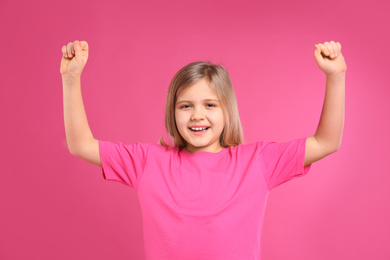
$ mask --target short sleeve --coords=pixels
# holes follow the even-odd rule
[[[143,173],[146,161],[149,145],[137,143],[128,145],[118,142],[103,141],[99,140],[99,149],[102,166],[102,171],[104,179],[109,180],[114,180],[131,187],[138,190],[138,183]]]
[[[270,190],[294,178],[306,175],[310,169],[311,165],[304,167],[305,148],[306,142],[306,137],[288,142],[279,143],[275,142],[266,142],[260,153],[261,167],[269,189]]]

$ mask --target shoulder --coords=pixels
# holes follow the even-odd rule
[[[259,141],[249,143],[245,144],[241,144],[237,146],[233,147],[232,148],[232,149],[243,150],[247,150],[260,149],[265,147],[270,144],[275,143],[274,141],[259,140]]]
[[[135,152],[152,153],[156,153],[160,154],[167,153],[174,151],[176,149],[169,149],[161,145],[152,143],[125,143],[118,141],[113,141],[99,140],[99,145],[101,150],[114,151],[125,153]]]
[[[232,154],[244,154],[249,155],[254,153],[258,153],[268,145],[275,142],[273,142],[261,140],[260,141],[248,143],[246,144],[241,144],[236,146],[232,146],[228,148]]]
[[[270,151],[271,152],[276,150],[285,149],[289,147],[292,147],[290,148],[301,146],[305,144],[305,138],[298,138],[300,139],[295,139],[293,140],[280,142],[278,141],[273,141],[261,140],[254,142],[246,144],[241,144],[235,147],[231,147],[229,148],[233,151],[240,152],[253,152],[262,153],[266,151]]]
[[[148,146],[149,153],[158,155],[162,156],[164,155],[175,154],[179,152],[179,148],[177,147],[168,147],[155,143],[146,143],[142,145],[144,145]]]

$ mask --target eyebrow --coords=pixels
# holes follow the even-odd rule
[[[192,101],[188,100],[180,100],[176,102],[176,104],[185,103],[192,103]],[[202,101],[208,102],[212,101],[213,102],[218,102],[219,104],[219,100],[215,99],[206,99]]]

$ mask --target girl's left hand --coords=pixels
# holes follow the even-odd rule
[[[347,67],[343,56],[341,53],[341,43],[332,41],[330,42],[326,42],[322,44],[315,44],[314,57],[318,66],[327,76],[331,76],[346,73]]]

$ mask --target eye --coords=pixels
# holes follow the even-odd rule
[[[191,106],[189,105],[184,105],[180,106],[181,109],[185,108],[183,109],[188,108]]]
[[[213,104],[207,104],[206,107],[211,108],[211,107],[215,107],[215,105]]]

